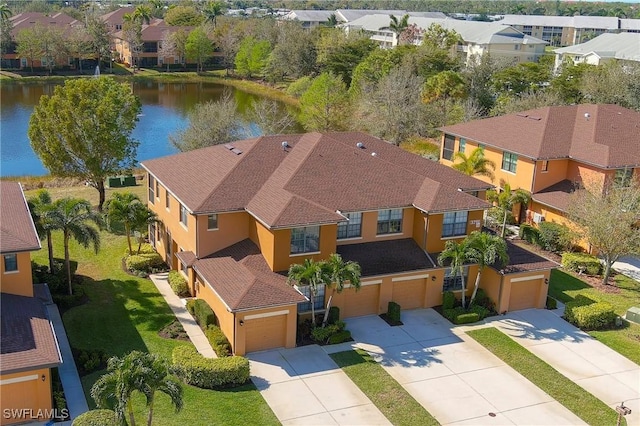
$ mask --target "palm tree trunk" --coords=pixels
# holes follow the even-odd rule
[[[481,274],[481,269],[479,269],[478,272],[475,282],[474,286],[474,290],[471,297],[470,304],[470,305],[473,304],[474,301],[476,296],[479,285]]]
[[[51,231],[47,229],[46,234],[48,250],[49,265],[50,273],[53,274],[55,273],[54,270],[53,245],[52,244]]]
[[[103,205],[105,201],[105,192],[104,181],[105,180],[101,179],[96,182],[95,181],[95,186],[99,193],[99,198],[98,211],[101,212],[103,211]]]
[[[129,414],[130,422],[129,426],[135,426],[135,417],[134,417],[131,399],[130,397],[127,402],[128,412]]]
[[[324,315],[322,326],[323,328],[326,327],[328,320],[329,313],[332,301],[332,299],[336,291],[335,287],[334,287],[330,296],[327,303],[326,308]]]
[[[501,237],[504,238],[505,236],[506,224],[508,213],[507,209],[505,209],[504,211],[503,224],[502,222]]]
[[[312,320],[311,318],[312,326],[316,327],[315,326],[316,324],[315,317],[314,298],[313,291],[310,291],[310,298],[311,306]]]
[[[69,236],[68,232],[70,231],[65,231],[64,234],[64,245],[65,261],[65,265],[67,273],[68,283],[69,295],[72,295],[73,293],[71,277],[70,256],[69,253]]]
[[[461,282],[462,288],[462,293],[461,297],[462,307],[466,309],[466,285],[465,278],[464,276],[462,266],[460,269]]]
[[[133,255],[131,240],[130,225],[127,223],[125,223],[125,231],[127,238],[128,245],[129,251],[129,255]]]
[[[152,425],[153,411],[154,396],[152,393],[149,398],[149,404],[148,402],[149,408],[149,409],[147,421],[147,426],[151,426]]]

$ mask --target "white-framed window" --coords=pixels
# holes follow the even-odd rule
[[[290,248],[291,246],[290,253],[293,254],[315,252],[319,252],[319,240],[320,226],[308,226],[306,227],[295,228],[291,229]]]
[[[348,221],[342,222],[339,223],[337,229],[337,239],[357,238],[361,237],[362,231],[362,212],[353,212],[351,213],[343,213],[344,216],[348,218]]]
[[[403,209],[388,209],[378,211],[377,230],[377,235],[400,233],[402,232]]]
[[[184,205],[180,204],[180,221],[186,228],[188,225],[188,213],[186,208]]]
[[[13,272],[17,272],[18,270],[17,254],[13,253],[15,254],[6,254],[3,256],[4,264],[4,269],[5,273]]]
[[[155,200],[155,180],[153,176],[149,175],[148,188],[148,198],[151,203],[154,204]]]
[[[466,139],[464,138],[460,138],[459,143],[459,152],[464,153],[466,148]]]
[[[547,160],[543,160],[542,162],[541,169],[542,172],[546,172],[548,171],[548,167],[549,163]]]
[[[451,268],[446,269],[444,278],[443,283],[443,292],[448,291],[462,291],[464,282],[466,285],[468,275],[469,267],[464,265],[462,277],[457,270],[456,275],[454,278],[453,273]]]
[[[442,237],[450,237],[466,235],[467,231],[467,225],[468,211],[457,211],[455,212],[450,212],[444,213],[443,218]]]
[[[447,160],[451,160],[453,159],[455,144],[455,137],[451,135],[445,134],[444,138],[443,151],[443,155],[442,153],[443,158]]]
[[[155,193],[157,198],[159,199],[160,197],[160,185],[157,179],[155,181]]]
[[[168,191],[165,191],[165,206],[168,211],[170,208],[170,196]]]
[[[316,311],[324,309],[325,288],[325,284],[318,284],[316,287],[316,294],[314,298],[314,310]],[[298,303],[298,313],[309,312],[311,311],[311,301],[307,301]],[[299,292],[310,299],[310,286],[296,286]]]
[[[211,214],[209,215],[208,216],[208,230],[217,230],[218,228],[218,215],[216,214]]]
[[[508,171],[514,173],[516,172],[517,161],[518,157],[516,154],[504,151],[503,155],[502,166],[502,170]]]

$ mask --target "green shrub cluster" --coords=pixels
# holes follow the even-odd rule
[[[612,305],[607,302],[597,302],[583,295],[577,295],[575,299],[565,305],[565,319],[569,322],[584,330],[592,330],[605,329],[610,327],[615,323],[616,315]]]
[[[473,323],[479,321],[479,317],[477,313],[473,312],[466,312],[468,313],[461,314],[457,316],[454,320],[455,325],[456,324],[466,324]]]
[[[153,251],[154,252],[129,255],[125,260],[125,264],[127,269],[143,277],[145,274],[154,273],[165,269],[166,265],[161,257],[157,252]]]
[[[546,307],[546,309],[552,310],[557,309],[557,300],[549,296],[547,296]]]
[[[456,303],[456,298],[453,292],[449,291],[447,291],[443,293],[443,300],[442,307],[443,311],[451,309],[455,307]]]
[[[205,300],[201,299],[195,299],[193,306],[193,314],[197,322],[201,328],[206,329],[210,325],[215,325],[217,321],[214,311],[212,309]],[[186,309],[189,309],[188,304]]]
[[[138,253],[137,246],[133,246],[133,254],[151,254],[156,253],[155,249],[152,245],[148,243],[145,243],[140,246],[140,249]],[[126,256],[130,255],[129,250],[127,247],[124,252],[124,256]]]
[[[72,426],[115,426],[119,424],[117,421],[115,412],[111,410],[105,409],[95,409],[83,413],[73,420]]]
[[[343,330],[333,335],[328,338],[328,344],[337,344],[352,340],[351,336],[351,332],[348,330]]]
[[[470,313],[474,313],[478,316],[478,320],[482,320],[488,316],[491,312],[490,310],[485,307],[481,305],[480,305],[475,304],[470,306],[468,310]]]
[[[173,270],[168,273],[168,281],[170,286],[176,295],[180,297],[185,297],[190,295],[188,286],[186,280],[180,272]]]
[[[521,224],[519,231],[519,237],[524,240],[532,244],[539,244],[540,238],[540,233],[537,228],[531,225],[525,224]]]
[[[488,315],[489,311],[485,308],[481,306],[475,305],[468,310],[465,309],[460,306],[445,310],[443,310],[443,315],[450,321],[455,324],[464,324],[476,322],[482,319]]]
[[[195,306],[198,299],[188,299],[186,303],[186,308],[189,313],[194,316],[195,316]]]
[[[248,381],[250,376],[249,361],[243,357],[235,356],[213,359],[215,358],[205,358],[191,345],[177,346],[172,353],[172,373],[186,383],[200,388],[209,389],[216,389],[228,387],[233,387],[242,385]]]
[[[84,303],[85,297],[85,289],[81,284],[77,283],[72,283],[73,294],[71,295],[68,294],[68,285],[65,278],[63,285],[64,291],[62,291],[55,293],[52,292],[52,300],[58,307],[61,311],[65,311],[73,307],[78,306]]]
[[[286,90],[286,93],[291,96],[300,97],[305,93],[312,83],[312,78],[309,76],[303,76],[290,84]]]
[[[215,325],[211,324],[203,331],[205,335],[218,357],[228,357],[231,353],[231,347],[230,343],[227,338],[219,327]]]
[[[492,313],[495,313],[495,304],[482,288],[479,288],[476,293],[476,296],[471,307],[476,306],[485,308],[488,312],[485,317]],[[483,319],[484,317],[480,318]]]
[[[597,257],[583,253],[564,253],[562,256],[562,266],[568,270],[579,273],[586,273],[589,275],[600,275],[602,272],[602,265]]]
[[[109,357],[103,350],[97,349],[73,349],[73,353],[80,375],[84,376],[105,367]]]
[[[576,319],[574,313],[575,309],[582,306],[586,306],[591,304],[596,303],[593,299],[588,298],[588,297],[581,294],[578,294],[573,300],[565,304],[564,319],[573,324],[576,324]]]
[[[334,324],[329,324],[324,327],[316,327],[312,329],[311,334],[312,339],[317,342],[322,344],[327,343],[332,336],[337,334],[341,332],[345,329],[346,324],[342,321],[338,321]]]
[[[542,222],[538,225],[539,229],[539,239],[538,244],[545,250],[559,253],[567,250],[571,248],[575,239],[575,232],[565,225],[553,222]]]
[[[340,317],[340,311],[339,307],[335,306],[332,306],[331,308],[330,306],[328,318],[327,320],[328,324],[334,324],[339,321]]]
[[[391,301],[388,304],[387,319],[393,323],[397,323],[401,322],[401,307],[398,303]]]

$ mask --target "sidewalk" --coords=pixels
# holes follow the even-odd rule
[[[620,273],[640,282],[640,257],[627,256],[622,258],[613,264],[613,269]]]
[[[192,342],[200,354],[207,358],[218,358],[202,330],[188,311],[180,298],[174,293],[169,284],[167,279],[168,273],[151,274],[149,277],[157,288],[183,327]]]

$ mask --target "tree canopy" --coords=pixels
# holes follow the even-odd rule
[[[301,97],[301,109],[300,118],[307,130],[316,131],[342,130],[345,124],[345,118],[350,116],[350,105],[345,83],[340,77],[330,73],[324,73],[314,79],[311,85]]]

